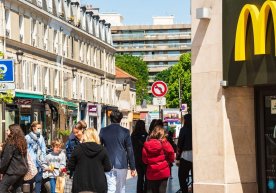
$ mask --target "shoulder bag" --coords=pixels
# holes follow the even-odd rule
[[[24,177],[25,182],[26,181],[30,181],[29,180],[33,179],[38,172],[38,171],[35,164],[32,159],[30,155],[28,154],[30,153],[27,153],[27,157],[26,162],[28,170]]]

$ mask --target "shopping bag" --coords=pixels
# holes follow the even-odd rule
[[[70,178],[68,174],[66,177],[65,184],[64,193],[72,193],[73,178]]]
[[[28,154],[30,153],[27,153],[27,157],[26,162],[28,170],[24,177],[24,181],[26,181],[30,180],[34,178],[38,172],[37,167],[36,169],[36,165],[33,161],[30,155]]]
[[[66,177],[64,176],[58,176],[56,179],[56,187],[55,192],[58,193],[64,193],[64,190],[66,181]]]

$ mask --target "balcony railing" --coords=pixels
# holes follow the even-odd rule
[[[155,68],[159,67],[164,68],[168,68],[174,65],[172,64],[163,64],[159,65],[161,64],[155,64],[157,65],[150,64],[152,65],[147,65],[148,68]],[[176,61],[175,63],[177,63]]]
[[[173,37],[180,36],[178,37],[185,36],[189,37],[191,36],[191,32],[175,32],[173,33],[144,33],[138,34],[140,33],[136,34],[138,33],[130,34],[112,34],[112,36],[114,40],[117,39],[137,39],[150,38],[154,38],[162,36],[165,37]]]
[[[141,57],[145,60],[147,61],[148,60],[162,60],[160,61],[167,60],[176,60],[182,55],[180,54],[163,54],[147,55],[137,55],[133,54],[133,56],[137,56]]]
[[[189,48],[191,47],[191,43],[170,43],[166,44],[136,44],[120,45],[112,45],[116,48],[119,49],[126,49],[133,48],[133,49],[137,48],[141,49],[146,48],[176,48],[181,49],[185,48]]]

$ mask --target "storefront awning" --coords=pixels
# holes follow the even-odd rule
[[[78,108],[78,104],[72,102],[66,101],[62,99],[52,97],[48,97],[45,99],[47,99],[54,102],[64,105],[68,106],[70,108],[74,109]]]
[[[40,99],[43,100],[44,98],[44,96],[39,94],[28,93],[16,92],[15,95],[15,97],[20,98],[36,99]]]

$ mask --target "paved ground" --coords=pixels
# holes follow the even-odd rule
[[[173,166],[172,170],[172,174],[173,178],[168,180],[167,192],[165,193],[175,193],[178,189],[179,191],[179,184],[177,175],[178,169],[178,167],[174,166]],[[137,177],[132,178],[130,175],[127,180],[126,187],[126,192],[129,193],[136,193],[136,189]]]

